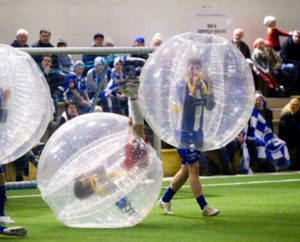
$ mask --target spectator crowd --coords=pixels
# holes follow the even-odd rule
[[[288,32],[277,29],[276,17],[266,16],[262,22],[266,27],[266,38],[258,37],[252,44],[252,51],[243,40],[244,31],[238,27],[233,32],[232,44],[238,48],[246,59],[252,72],[255,88],[257,92],[253,112],[247,126],[232,142],[217,151],[221,167],[221,172],[225,174],[232,174],[239,172],[248,174],[257,171],[277,171],[281,169],[300,169],[300,109],[299,100],[295,98],[283,109],[279,123],[279,137],[274,134],[272,124],[272,111],[268,109],[265,97],[287,97],[300,94],[300,30],[295,30]],[[128,116],[127,98],[115,88],[117,83],[127,79],[138,79],[142,68],[148,57],[148,54],[107,55],[89,54],[84,54],[81,59],[74,60],[73,56],[66,54],[52,55],[47,54],[32,56],[39,66],[49,85],[55,109],[54,119],[51,132],[70,119],[82,114],[90,112],[92,107],[96,106],[97,111],[111,112]],[[39,39],[31,47],[55,47],[51,42],[51,34],[50,30],[42,29],[39,34]],[[16,38],[10,45],[17,48],[30,47],[28,43],[28,32],[24,29],[19,29],[16,34]],[[96,48],[113,47],[115,43],[110,39],[106,39],[102,33],[94,33],[92,47]],[[202,174],[207,174],[202,170],[210,170],[206,173],[214,173],[209,167],[208,157],[202,155],[200,165]],[[163,41],[161,34],[156,33],[149,46],[157,48]],[[137,36],[133,42],[132,47],[142,47],[146,45],[145,40],[142,36]],[[234,169],[234,155],[238,149],[241,154],[239,169]],[[66,110],[61,115],[57,112],[59,103],[66,103]],[[65,40],[59,39],[56,46],[60,48],[69,46]],[[255,125],[259,119],[262,124],[259,133]],[[279,36],[287,37],[281,45]],[[274,155],[274,149],[281,151]],[[164,143],[163,148],[168,146]]]

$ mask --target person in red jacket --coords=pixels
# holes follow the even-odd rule
[[[279,38],[279,36],[288,36],[290,35],[288,32],[282,31],[276,28],[276,18],[272,16],[266,16],[264,19],[264,23],[267,27],[267,39],[269,42],[271,46],[275,51],[279,51],[281,50],[281,46]]]

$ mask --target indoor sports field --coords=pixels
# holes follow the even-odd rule
[[[203,217],[187,183],[173,199],[172,209],[175,215],[169,216],[163,215],[158,207],[153,208],[152,212],[141,223],[134,227],[118,229],[86,229],[68,228],[58,221],[47,205],[42,199],[37,189],[8,190],[7,194],[8,198],[6,209],[7,214],[15,220],[17,225],[24,226],[28,231],[28,236],[23,238],[0,236],[0,240],[55,241],[162,241],[182,241],[186,242],[194,241],[300,241],[300,172],[293,173],[260,174],[245,176],[215,177],[201,177],[205,194],[208,202],[221,211],[217,217]],[[164,181],[162,193],[168,185],[170,181]]]

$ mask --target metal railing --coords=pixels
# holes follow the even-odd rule
[[[35,48],[29,47],[31,48],[18,48],[21,50],[31,55],[35,55],[56,54],[54,55],[61,54],[80,54],[78,55],[85,54],[96,54],[100,55],[113,54],[140,54],[151,53],[156,49],[152,47],[64,47],[42,48]],[[153,132],[154,138],[153,136],[154,147],[157,152],[158,156],[161,157],[161,141],[159,137]]]
[[[105,54],[140,54],[151,53],[153,52],[155,48],[149,47],[62,47],[56,48],[58,47],[50,48],[33,48],[29,47],[31,48],[18,48],[21,50],[31,55],[55,54],[100,54],[98,55]]]

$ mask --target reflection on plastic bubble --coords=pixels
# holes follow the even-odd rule
[[[0,102],[1,106],[0,111],[0,161],[2,165],[18,158],[27,152],[40,140],[53,116],[53,105],[48,85],[43,75],[34,60],[26,53],[6,45],[0,44]]]
[[[189,148],[194,147],[201,150],[211,150],[219,148],[230,142],[246,125],[252,111],[254,100],[254,84],[252,74],[245,59],[238,49],[229,42],[219,36],[191,33],[185,33],[171,38],[158,47],[143,67],[139,92],[140,105],[144,116],[151,127],[160,138],[166,142],[179,148]]]
[[[110,228],[134,226],[147,216],[155,203],[160,192],[162,179],[162,165],[154,149],[144,141],[133,134],[128,126],[128,118],[123,116],[110,113],[93,113],[80,116],[69,121],[59,128],[50,139],[44,149],[39,162],[37,177],[37,182],[43,198],[53,210],[58,220],[70,227]]]

